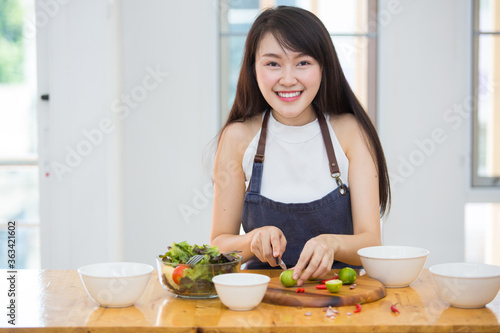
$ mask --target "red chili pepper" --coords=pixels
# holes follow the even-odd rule
[[[356,303],[356,310],[355,308],[354,313],[358,313],[362,311],[361,310],[362,308],[360,303]]]
[[[301,288],[301,292],[304,293],[305,292],[305,288]]]
[[[316,289],[327,289],[326,286],[327,285],[321,284],[317,285],[316,284]]]
[[[400,314],[400,312],[396,307],[396,305],[399,303],[394,303],[396,304],[391,305],[391,311],[395,313]]]
[[[305,292],[305,288],[299,288],[301,287],[297,288],[296,293],[304,293]]]

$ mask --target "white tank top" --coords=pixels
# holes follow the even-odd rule
[[[277,121],[271,113],[269,120],[261,189],[261,195],[278,202],[289,203],[306,203],[322,198],[337,187],[335,179],[331,177],[326,150],[317,118],[312,122],[302,126],[293,126],[285,125]],[[330,116],[326,115],[327,123],[343,183],[348,186],[348,174],[349,162],[329,122]],[[253,162],[261,132],[260,129],[245,151],[242,162],[247,188],[251,178]]]

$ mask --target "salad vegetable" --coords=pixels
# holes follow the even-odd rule
[[[189,269],[189,267],[187,266],[177,266],[174,270],[172,274],[172,278],[175,283],[178,284],[180,283],[180,279],[184,276],[184,270]]]
[[[195,294],[216,293],[215,288],[212,282],[213,276],[228,273],[236,272],[238,269],[238,263],[241,257],[233,253],[225,254],[221,254],[216,246],[202,245],[190,245],[185,241],[178,243],[173,243],[168,247],[168,251],[163,255],[158,255],[164,264],[162,271],[165,275],[163,282],[178,293],[185,294]],[[188,265],[184,266],[191,257],[202,254],[205,257],[195,265]]]

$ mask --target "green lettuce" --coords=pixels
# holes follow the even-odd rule
[[[202,245],[203,246],[195,245],[190,245],[185,241],[178,243],[172,243],[172,245],[168,247],[168,251],[163,255],[158,255],[165,263],[172,263],[185,264],[192,256],[200,254],[204,255],[204,259],[199,262],[198,265],[209,264],[218,264],[231,262],[239,258],[234,254],[221,254],[216,246]]]
[[[168,247],[168,251],[163,255],[159,255],[163,262],[167,263],[182,264],[186,264],[189,259],[193,256],[199,254],[205,256],[202,260],[190,268],[183,271],[183,276],[179,282],[181,288],[179,291],[183,293],[211,293],[215,292],[214,286],[212,282],[213,276],[226,273],[237,272],[238,268],[233,262],[240,258],[235,253],[221,254],[216,246],[203,245],[201,246],[195,245],[191,246],[185,241],[178,243],[173,243]]]

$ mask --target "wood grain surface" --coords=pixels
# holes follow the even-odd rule
[[[500,332],[500,295],[483,309],[460,309],[451,307],[441,299],[428,271],[424,269],[420,277],[407,288],[386,288],[386,296],[377,301],[363,304],[361,313],[354,313],[355,306],[336,307],[339,313],[335,318],[328,318],[321,307],[293,307],[262,303],[250,311],[231,311],[219,299],[199,300],[188,300],[179,298],[161,287],[157,272],[152,273],[150,282],[143,296],[134,306],[123,308],[103,308],[96,305],[87,295],[76,270],[18,270],[16,288],[16,325],[7,324],[6,305],[0,318],[0,332],[30,333],[34,332],[53,333],[90,333],[209,332],[231,333],[236,332],[271,332],[280,333],[309,332],[313,333],[326,332]],[[0,270],[0,300],[7,301],[7,270]],[[280,270],[250,271],[274,277],[279,276]],[[390,307],[396,303],[401,313],[397,315],[391,312]]]
[[[263,300],[263,302],[276,305],[303,307],[308,307],[343,306],[354,305],[357,303],[368,303],[376,301],[386,296],[386,290],[382,283],[363,274],[356,279],[356,287],[352,290],[349,285],[343,285],[338,293],[332,293],[327,290],[316,289],[316,285],[321,284],[321,280],[307,281],[300,287],[306,290],[302,293],[296,293],[298,286],[286,288],[280,283],[280,276],[272,277]],[[339,270],[330,272],[332,273],[324,279],[333,278],[333,274]]]

